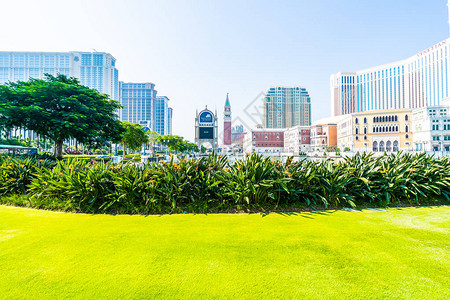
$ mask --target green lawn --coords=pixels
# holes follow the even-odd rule
[[[93,215],[64,213],[0,206],[0,299],[37,298],[41,299],[70,298],[86,299],[125,298],[255,298],[348,298],[376,298],[450,299],[450,207],[405,208],[382,211],[328,211],[312,213],[280,214],[238,214],[131,216]]]

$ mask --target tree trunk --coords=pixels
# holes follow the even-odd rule
[[[55,156],[58,158],[62,158],[63,154],[62,156],[63,145],[64,139],[61,139],[61,138],[57,140],[55,144]]]
[[[125,144],[123,141],[123,161],[125,158]]]

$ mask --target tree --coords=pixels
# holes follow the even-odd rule
[[[152,154],[154,154],[154,151],[155,145],[158,141],[159,136],[160,136],[157,132],[153,131],[149,131],[147,132],[149,143],[150,145],[151,143]]]
[[[21,81],[0,86],[0,98],[2,102],[0,106],[0,127],[9,130],[13,128],[22,128],[33,131],[42,137],[51,139],[55,144],[55,153],[56,157],[62,157],[62,150],[64,141],[74,137],[78,142],[88,145],[99,145],[106,144],[110,141],[119,142],[123,128],[116,113],[121,107],[119,101],[111,100],[107,94],[101,94],[94,90],[80,84],[77,78],[61,75],[53,76],[45,73],[45,80],[39,79],[31,79],[25,83]]]
[[[123,154],[124,159],[125,157],[125,150],[127,146],[130,149],[135,151],[140,150],[143,144],[148,143],[149,139],[148,135],[147,135],[139,124],[123,121],[122,124],[125,130],[122,134]]]

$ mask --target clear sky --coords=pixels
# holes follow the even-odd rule
[[[136,0],[118,1],[107,0],[73,1],[58,0],[8,1],[3,0],[1,4],[0,33],[0,49],[4,51],[99,51],[111,53],[117,60],[120,81],[129,82],[154,82],[159,95],[167,95],[174,110],[173,133],[193,140],[195,110],[205,108],[217,108],[221,126],[226,92],[230,94],[233,117],[241,119],[250,126],[253,124],[246,108],[256,98],[269,87],[275,85],[291,86],[298,85],[308,88],[312,101],[312,119],[316,120],[330,115],[330,102],[329,79],[331,74],[341,71],[354,71],[407,58],[449,37],[448,14],[445,0],[369,0],[225,1],[185,1],[180,0],[140,1]]]

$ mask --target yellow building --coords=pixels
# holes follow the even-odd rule
[[[341,151],[348,150],[355,152],[392,152],[412,150],[412,113],[410,109],[394,109],[390,110],[379,110],[357,113],[346,115],[337,123],[337,139],[338,147]]]

